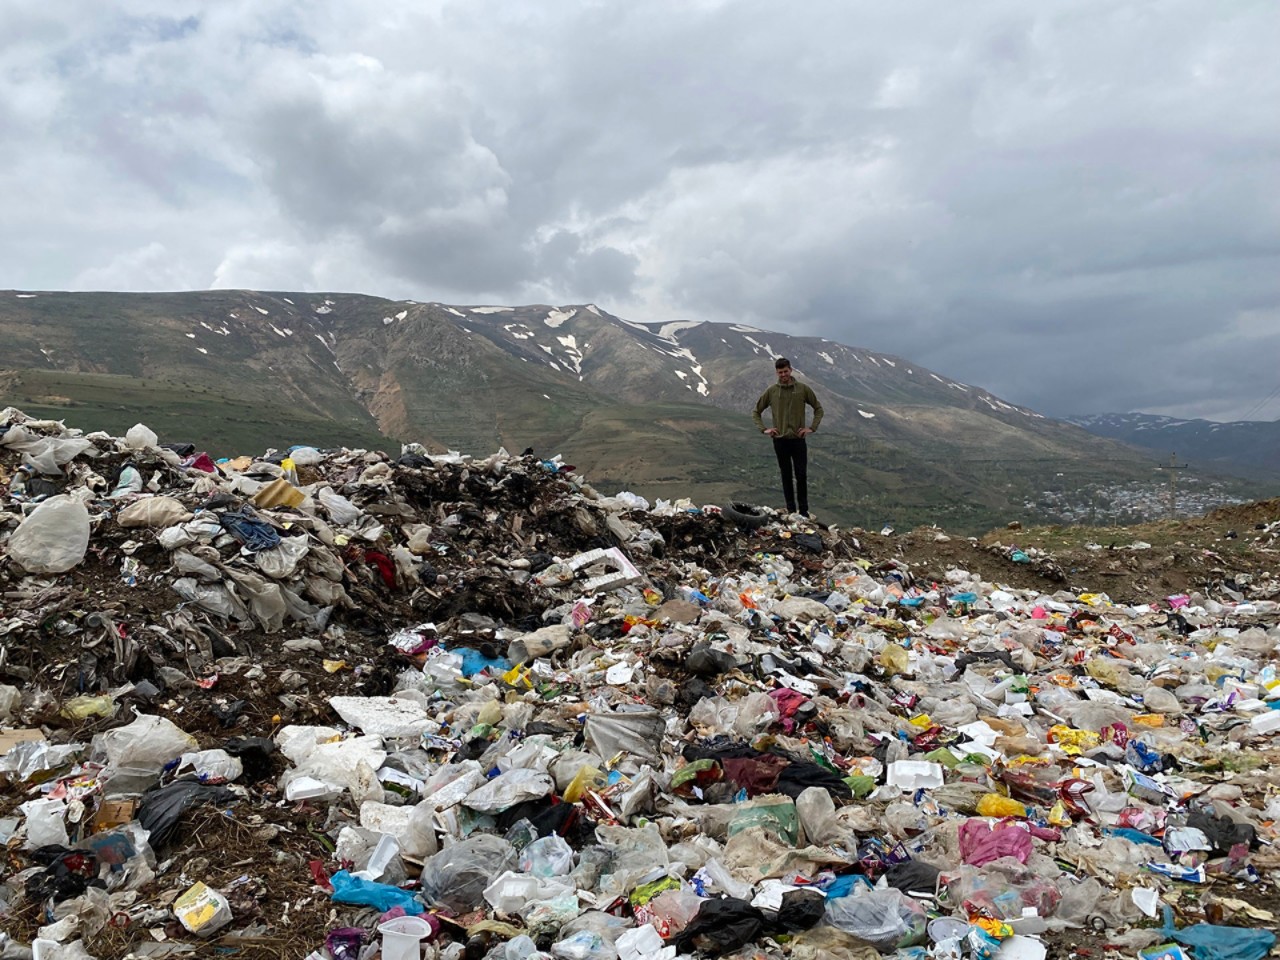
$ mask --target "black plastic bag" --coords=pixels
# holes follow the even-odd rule
[[[193,805],[200,803],[228,803],[238,798],[233,791],[223,786],[205,784],[195,780],[182,779],[152,790],[143,795],[137,814],[137,820],[150,834],[149,843],[154,849],[164,845],[174,832],[183,811]]]
[[[885,872],[887,884],[905,893],[918,892],[932,894],[936,893],[939,870],[928,863],[917,860],[910,860],[905,862],[891,864]]]
[[[277,749],[273,741],[259,737],[240,737],[229,739],[222,748],[229,754],[240,759],[248,783],[257,783],[272,777],[274,772],[273,759]]]
[[[817,890],[791,890],[783,895],[777,918],[777,924],[785,930],[793,932],[812,928],[823,918],[825,911],[826,897]]]
[[[1202,831],[1213,845],[1215,852],[1226,854],[1230,852],[1232,847],[1238,844],[1244,844],[1251,848],[1258,846],[1256,830],[1251,824],[1238,823],[1225,816],[1217,817],[1205,813],[1195,812],[1188,817],[1187,826]]]
[[[711,956],[720,956],[753,942],[758,938],[765,924],[764,915],[747,901],[731,898],[704,901],[694,919],[676,940],[677,950],[682,953],[693,949]]]

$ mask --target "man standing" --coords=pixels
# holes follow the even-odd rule
[[[780,357],[774,362],[778,381],[763,392],[755,406],[754,419],[756,427],[772,438],[782,477],[783,491],[788,512],[808,515],[807,476],[807,447],[805,437],[816,431],[823,417],[823,408],[810,387],[795,380],[789,359]],[[772,426],[765,428],[761,415],[767,407],[771,412]],[[813,408],[812,426],[806,426],[806,405]]]

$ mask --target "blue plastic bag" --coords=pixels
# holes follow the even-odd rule
[[[504,673],[510,670],[513,664],[505,657],[487,658],[481,651],[467,647],[459,647],[451,650],[452,653],[461,654],[463,660],[461,671],[463,677],[470,678],[487,669],[492,673]]]
[[[1276,936],[1268,930],[1200,923],[1178,930],[1173,929],[1172,909],[1165,905],[1163,935],[1191,947],[1197,960],[1262,960],[1269,952],[1276,941]]]
[[[417,915],[425,912],[425,907],[413,894],[396,886],[369,881],[354,876],[348,871],[340,870],[329,879],[333,887],[332,900],[341,903],[370,906],[384,912],[398,906],[404,909],[406,914]]]

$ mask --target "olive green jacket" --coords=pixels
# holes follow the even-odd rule
[[[805,427],[806,405],[813,407],[813,419],[809,429],[816,431],[823,417],[823,408],[810,386],[794,380],[788,387],[775,383],[765,390],[756,403],[753,416],[756,427],[763,432],[765,428],[761,415],[766,408],[771,410],[772,424],[781,438],[796,438],[800,429]]]

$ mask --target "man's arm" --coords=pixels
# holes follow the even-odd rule
[[[824,411],[813,390],[806,385],[807,392],[806,401],[813,409],[813,418],[809,430],[815,433],[823,419]]]
[[[762,413],[769,403],[771,388],[765,391],[758,400],[753,412],[753,418],[756,428],[762,432],[766,430],[762,418]]]

